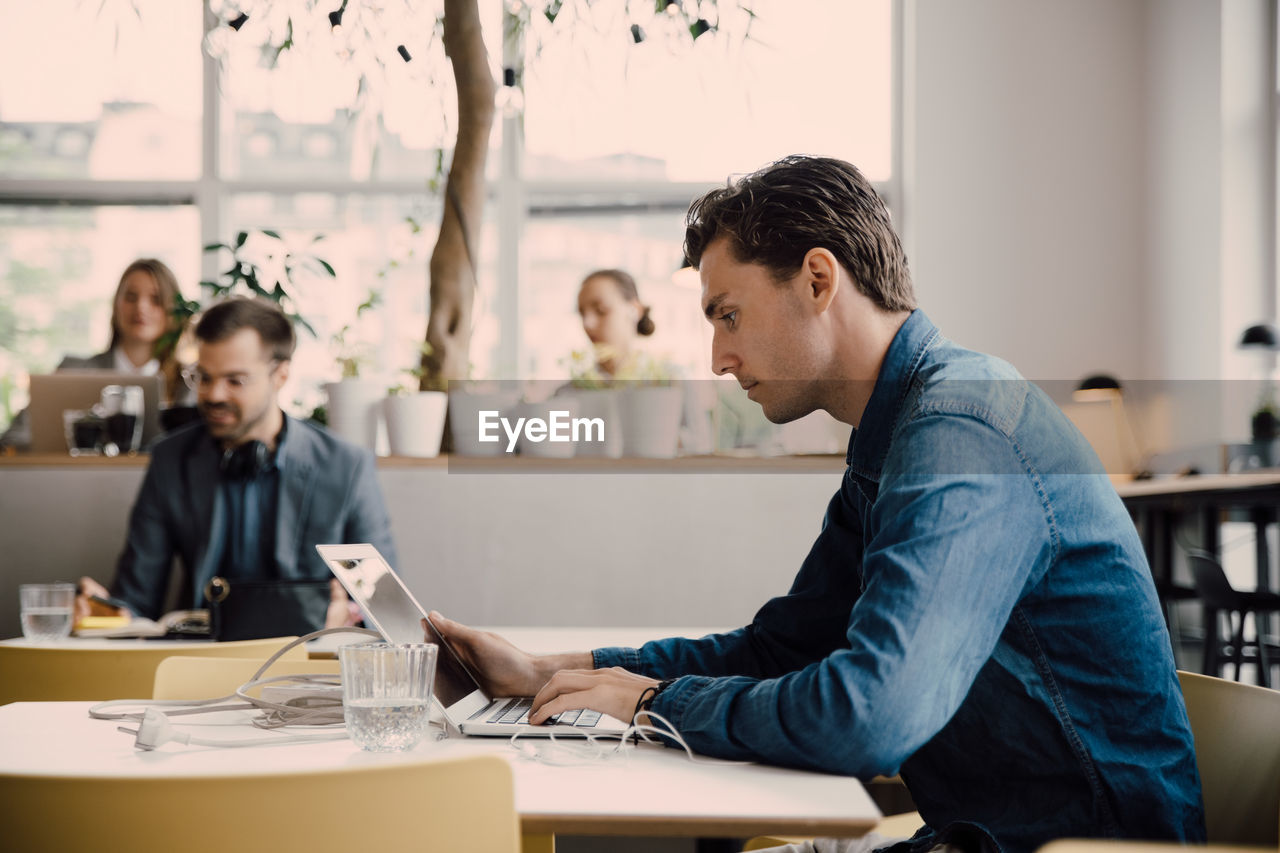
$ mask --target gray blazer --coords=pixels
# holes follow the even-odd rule
[[[114,352],[109,350],[87,358],[75,356],[66,356],[58,366],[56,370],[100,369],[105,370],[115,370]]]
[[[221,452],[202,422],[191,424],[165,436],[152,447],[151,461],[130,516],[127,542],[118,562],[111,593],[129,603],[134,612],[154,619],[163,613],[173,557],[181,559],[180,607],[203,607],[205,585],[216,573],[223,543],[211,541],[213,531],[224,531],[224,506],[219,485]],[[394,567],[396,558],[388,516],[377,480],[373,454],[340,440],[310,423],[289,418],[285,437],[279,449],[280,474],[275,547],[276,578],[285,579],[327,579],[332,575],[313,547],[325,543],[373,543]]]

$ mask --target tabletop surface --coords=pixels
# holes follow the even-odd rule
[[[0,707],[0,774],[97,776],[116,777],[309,772],[384,762],[419,761],[487,753],[507,757],[514,771],[516,804],[525,833],[668,835],[748,835],[782,833],[848,836],[864,834],[880,815],[857,779],[757,765],[693,762],[678,750],[646,745],[626,748],[621,757],[585,762],[550,745],[546,738],[531,741],[550,752],[546,762],[526,757],[505,739],[456,737],[428,742],[405,754],[365,753],[348,740],[226,749],[168,744],[152,752],[136,751],[131,736],[115,731],[120,722],[89,719],[90,702],[20,702]],[[650,639],[667,636],[698,637],[721,629],[709,627],[486,627],[533,653],[588,649],[611,645],[636,646]],[[204,738],[275,737],[247,725],[247,711],[183,719],[182,728]],[[182,646],[182,641],[71,639],[55,645],[110,649],[140,643]],[[307,645],[310,652],[323,654],[348,641],[333,634]],[[27,644],[21,638],[2,643]]]
[[[744,834],[798,832],[849,836],[862,834],[876,822],[880,814],[857,779],[749,764],[691,761],[682,751],[651,745],[627,746],[618,757],[586,762],[575,755],[551,754],[545,762],[524,756],[505,739],[455,737],[429,741],[404,754],[366,753],[346,739],[319,743],[269,744],[278,734],[251,728],[246,711],[203,715],[180,727],[205,739],[261,737],[266,745],[235,748],[166,744],[149,753],[134,749],[132,736],[117,731],[118,721],[93,720],[88,715],[91,702],[18,702],[0,707],[0,774],[125,778],[258,773],[301,773],[393,762],[425,761],[492,753],[506,758],[513,769],[516,805],[524,832],[673,835]],[[545,739],[531,739],[540,746],[554,749]]]

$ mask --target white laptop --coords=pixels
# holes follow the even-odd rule
[[[433,693],[450,728],[465,735],[496,736],[586,736],[596,734],[621,734],[626,728],[626,723],[592,710],[569,711],[560,715],[554,724],[530,725],[527,718],[533,697],[490,697],[481,687],[474,675],[428,621],[426,642],[433,642],[439,646]],[[369,544],[316,545],[317,551],[362,611],[365,619],[391,643],[424,643],[423,620],[427,619],[426,613],[374,546]]]
[[[161,433],[159,417],[164,377],[158,374],[148,375],[92,369],[76,369],[47,374],[30,375],[30,401],[28,406],[32,452],[66,453],[68,449],[63,421],[63,411],[71,409],[87,410],[100,401],[102,389],[109,385],[137,385],[144,389],[144,411],[140,446],[145,449]]]

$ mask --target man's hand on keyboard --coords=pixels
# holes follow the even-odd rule
[[[530,723],[539,724],[562,712],[583,708],[602,712],[625,722],[630,722],[637,704],[645,690],[658,684],[657,680],[632,673],[619,667],[604,669],[564,669],[554,674],[535,696],[529,718]]]
[[[429,614],[430,621],[478,679],[490,696],[529,696],[538,692],[558,670],[566,668],[582,669],[593,666],[590,652],[574,652],[552,655],[532,655],[516,647],[502,637],[491,632],[479,631],[445,618],[435,610]],[[428,631],[427,642],[433,641]]]

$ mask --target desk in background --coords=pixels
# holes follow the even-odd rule
[[[1197,547],[1215,555],[1220,555],[1220,526],[1227,511],[1243,512],[1254,526],[1256,586],[1257,590],[1273,590],[1267,528],[1278,520],[1277,509],[1280,505],[1280,468],[1236,474],[1199,475],[1122,483],[1117,485],[1117,491],[1132,515],[1141,537],[1161,599],[1177,655],[1182,639],[1174,614],[1177,602],[1197,598],[1194,588],[1175,582],[1177,532],[1183,525],[1195,525],[1197,532]],[[1216,625],[1206,624],[1201,670],[1212,676],[1217,653],[1210,647],[1216,635]],[[1262,617],[1263,633],[1270,633],[1271,617]],[[1260,684],[1270,681],[1264,672]]]
[[[1244,510],[1257,529],[1255,540],[1258,589],[1271,589],[1270,557],[1265,531],[1267,525],[1275,522],[1280,501],[1280,468],[1239,474],[1203,475],[1122,483],[1117,486],[1117,491],[1134,518],[1142,538],[1157,584],[1173,584],[1175,532],[1179,524],[1191,520],[1198,525],[1200,548],[1218,554],[1220,522],[1225,510]]]

